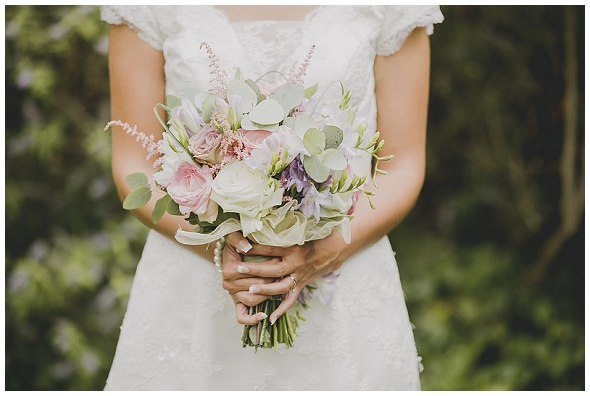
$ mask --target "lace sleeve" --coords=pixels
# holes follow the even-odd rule
[[[433,34],[433,24],[442,22],[444,18],[438,6],[388,6],[385,11],[380,34],[377,39],[376,48],[377,55],[387,56],[392,54],[401,48],[406,39],[415,28],[420,27],[425,27],[428,35]]]
[[[124,24],[128,26],[132,29],[137,32],[139,38],[146,42],[156,50],[162,50],[162,44],[165,38],[162,29],[158,22],[156,10],[149,6],[120,6],[104,5],[100,7],[101,15],[101,19],[107,23],[119,25]]]

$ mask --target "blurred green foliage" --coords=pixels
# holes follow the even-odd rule
[[[451,6],[442,8],[446,18],[432,37],[432,77],[427,174],[424,190],[412,214],[390,235],[397,257],[419,352],[423,359],[422,387],[426,390],[584,390],[584,223],[564,242],[538,282],[530,281],[530,274],[538,264],[540,250],[562,221],[558,208],[563,197],[559,166],[564,129],[564,6]],[[6,390],[102,390],[111,363],[134,272],[147,233],[146,228],[122,209],[110,175],[110,133],[102,131],[109,118],[107,55],[107,25],[99,19],[98,8],[90,6],[6,6],[6,180],[5,191],[6,235]],[[584,7],[575,8],[579,89],[583,93],[584,50]],[[576,105],[580,113],[578,143],[583,146],[583,94]]]

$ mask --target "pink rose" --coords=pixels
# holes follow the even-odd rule
[[[220,164],[222,159],[219,151],[219,146],[222,140],[222,136],[214,125],[209,124],[204,126],[201,130],[189,139],[189,149],[190,151],[198,162],[208,164]]]
[[[269,136],[273,133],[265,130],[248,130],[240,129],[241,134],[245,139],[250,147],[250,149],[260,148],[262,146],[262,142]]]
[[[186,214],[192,212],[201,215],[207,214],[211,218],[211,213],[215,208],[208,206],[217,204],[210,201],[211,187],[213,179],[206,166],[202,167],[187,163],[182,163],[179,167],[167,186],[167,191],[174,201],[179,204],[180,213]]]

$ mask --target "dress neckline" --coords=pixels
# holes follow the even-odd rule
[[[248,23],[274,22],[280,23],[283,22],[297,22],[305,24],[309,23],[318,13],[326,7],[325,5],[320,5],[310,11],[305,15],[303,19],[276,20],[253,20],[235,21],[231,21],[226,11],[215,6],[211,5],[212,10],[223,18],[225,22],[229,25]]]

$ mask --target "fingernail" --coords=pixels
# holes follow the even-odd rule
[[[247,253],[253,247],[245,240],[241,240],[238,244],[238,248],[244,253]]]
[[[249,273],[250,271],[248,267],[241,265],[239,267],[238,265],[237,271],[240,273]]]
[[[252,286],[249,288],[249,292],[252,293],[257,293],[261,291],[260,287]]]
[[[267,318],[267,314],[263,312],[261,312],[260,314],[260,318],[261,316],[263,320],[264,319]]]
[[[271,326],[272,324],[273,326],[276,321],[276,318],[272,318],[271,316],[270,322]]]

